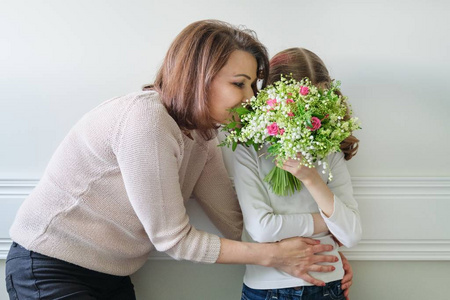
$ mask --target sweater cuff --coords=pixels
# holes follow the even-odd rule
[[[209,242],[209,247],[202,260],[203,263],[207,263],[211,264],[216,262],[218,258],[220,253],[221,245],[220,239],[219,237],[215,235],[211,235],[211,238]]]

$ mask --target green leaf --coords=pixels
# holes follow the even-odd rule
[[[238,107],[234,110],[239,114],[237,115],[241,116],[245,114],[250,113],[250,110],[246,109],[248,108],[242,107]]]
[[[310,114],[314,117],[316,117],[320,119],[321,121],[324,117],[324,115],[314,113]]]
[[[238,142],[237,144],[237,142],[233,142],[232,147],[232,151],[235,151],[237,147]]]
[[[232,122],[231,122],[226,125],[227,130],[228,129],[231,129],[235,127],[236,127],[237,123],[236,121]]]
[[[267,150],[268,153],[271,154],[276,154],[278,149],[279,148],[277,144],[273,144],[269,146]]]

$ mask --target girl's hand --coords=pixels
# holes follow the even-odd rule
[[[280,167],[284,170],[289,172],[301,181],[308,190],[313,198],[314,199],[325,216],[328,218],[333,215],[334,209],[334,195],[328,187],[326,183],[323,181],[316,168],[311,168],[301,165],[299,161],[294,159],[290,159],[285,162]],[[298,154],[297,157],[301,158],[301,154]]]
[[[289,172],[302,182],[306,184],[307,182],[312,181],[317,179],[321,180],[319,173],[318,173],[316,168],[310,168],[306,166],[301,165],[299,160],[291,159],[289,159],[282,164],[282,166],[278,166],[284,170]],[[301,158],[301,154],[298,154],[298,157]]]
[[[344,290],[344,294],[347,300],[349,300],[349,293],[351,285],[352,285],[353,273],[352,267],[344,255],[340,252],[339,252],[343,265],[344,273],[345,271],[344,276],[341,282],[341,289]]]
[[[317,263],[330,262],[336,262],[338,257],[331,255],[321,255],[315,254],[320,252],[331,251],[334,247],[331,245],[320,244],[319,241],[307,238],[296,237],[283,240],[277,243],[278,248],[273,255],[273,261],[269,266],[277,268],[294,276],[302,279],[317,286],[324,286],[326,283],[313,277],[307,272],[330,272],[336,269],[332,266],[328,265],[321,265]]]

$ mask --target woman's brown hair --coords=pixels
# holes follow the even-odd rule
[[[329,88],[331,84],[332,80],[326,67],[322,60],[314,53],[304,48],[290,48],[277,53],[270,61],[270,71],[268,80],[268,84],[272,84],[277,81],[280,80],[282,75],[287,76],[292,75],[293,79],[300,80],[305,77],[308,77],[314,85],[324,88]],[[340,147],[344,154],[345,159],[349,160],[357,153],[359,140],[355,136],[351,135],[341,142]],[[347,114],[343,120],[348,120],[350,117],[350,111],[347,106]],[[340,91],[337,91],[339,95],[343,96]]]
[[[225,22],[214,20],[203,20],[188,25],[173,41],[157,74],[153,85],[147,86],[143,89],[153,89],[160,93],[163,104],[182,130],[196,130],[206,139],[213,138],[217,123],[211,118],[207,96],[211,81],[228,60],[232,52],[238,50],[245,51],[253,55],[257,62],[259,78],[263,80],[264,85],[267,81],[269,63],[267,50],[258,40],[255,33],[251,30],[237,28]]]

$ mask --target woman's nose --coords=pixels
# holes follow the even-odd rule
[[[252,98],[254,96],[254,92],[252,88],[250,87],[251,88],[247,88],[245,92],[245,97],[244,101],[245,100]]]

